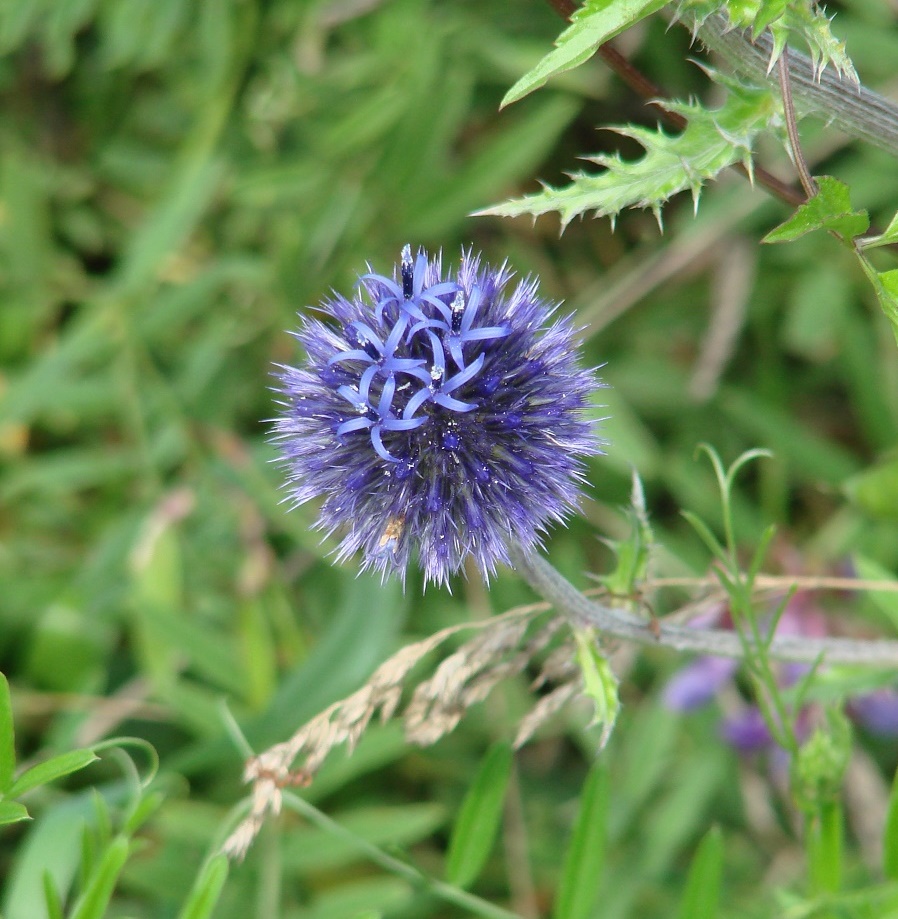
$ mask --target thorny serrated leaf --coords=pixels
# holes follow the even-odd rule
[[[546,187],[542,192],[480,211],[479,215],[516,216],[527,214],[536,216],[552,211],[560,213],[563,228],[575,217],[591,211],[597,216],[616,216],[622,209],[630,207],[651,208],[658,214],[660,208],[672,195],[690,189],[697,204],[702,184],[729,166],[740,162],[750,168],[752,143],[757,134],[768,126],[777,112],[769,91],[749,89],[730,81],[730,92],[722,107],[711,111],[697,103],[683,104],[669,103],[667,107],[685,116],[689,124],[677,135],[633,127],[617,128],[618,132],[637,140],[646,148],[645,156],[635,161],[626,161],[616,155],[585,158],[605,167],[605,171],[595,175],[580,173],[572,176],[573,184],[557,189]]]
[[[714,0],[682,0],[677,7],[676,16],[690,19],[699,26],[712,13],[725,12],[732,27],[749,29],[755,39],[768,27],[773,39],[773,50],[769,63],[771,71],[777,62],[785,46],[805,47],[809,52],[818,80],[826,66],[832,65],[839,75],[856,84],[860,81],[853,65],[847,54],[844,42],[837,39],[830,28],[831,20],[813,0],[801,0],[787,3],[782,0],[739,0],[722,5]]]
[[[594,710],[592,724],[601,724],[603,727],[599,744],[602,749],[607,742],[615,724],[620,707],[618,692],[618,682],[611,669],[607,660],[598,648],[595,633],[591,630],[578,630],[575,634],[577,645],[577,658],[582,676],[584,694],[594,703]]]

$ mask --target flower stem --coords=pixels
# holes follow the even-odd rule
[[[784,46],[778,61],[778,71],[787,130],[793,159],[800,177],[801,183],[808,198],[814,197],[818,191],[816,183],[809,170],[801,148],[791,88],[789,69],[788,46]]]
[[[509,556],[514,567],[533,589],[578,627],[594,627],[606,636],[676,650],[745,660],[746,652],[741,636],[732,631],[686,627],[659,620],[653,629],[649,623],[625,609],[608,606],[584,596],[547,561],[536,553],[523,551],[519,546],[510,545]],[[887,669],[898,668],[898,641],[879,639],[864,640],[843,638],[812,638],[804,636],[779,636],[772,639],[767,648],[769,659],[813,664],[821,657],[830,665],[862,665]]]

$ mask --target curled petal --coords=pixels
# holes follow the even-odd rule
[[[432,401],[441,406],[455,412],[467,413],[477,408],[476,404],[463,402],[452,398],[439,391],[432,394]]]
[[[366,324],[359,321],[353,321],[350,326],[357,332],[360,339],[367,341],[376,349],[378,353],[382,355],[384,350],[384,345],[377,333]]]
[[[372,364],[363,373],[359,383],[359,394],[360,403],[367,406],[369,403],[369,398],[370,386],[374,378],[378,371],[378,365]]]
[[[389,418],[380,423],[381,429],[389,431],[408,431],[416,429],[426,423],[427,418],[423,417],[417,417],[419,418],[405,419]]]
[[[356,389],[347,385],[342,385],[337,389],[337,393],[357,408],[362,408],[366,407],[366,399],[362,397]]]
[[[390,463],[396,463],[401,462],[387,451],[383,443],[380,432],[381,424],[375,424],[371,429],[371,441],[375,451],[380,458]]]
[[[447,393],[452,392],[471,380],[479,373],[482,368],[485,361],[485,357],[482,353],[478,358],[464,369],[450,378],[442,387],[442,392]]]
[[[395,378],[392,376],[388,376],[385,381],[378,405],[378,413],[382,419],[386,418],[390,412],[392,401],[396,388]]]
[[[432,395],[429,387],[424,387],[416,392],[408,402],[405,407],[402,414],[403,419],[410,419],[414,417],[415,412],[431,399]]]
[[[347,361],[356,360],[368,363],[372,362],[372,357],[366,352],[360,349],[351,349],[346,351],[342,351],[327,360],[327,366],[331,366],[336,363],[343,361]]]
[[[337,427],[336,432],[337,436],[341,437],[346,434],[359,430],[367,429],[371,427],[373,422],[364,416],[360,416],[342,423]]]
[[[494,327],[484,327],[464,332],[461,336],[464,342],[473,341],[493,340],[503,338],[510,334],[509,329],[502,326],[496,326]]]

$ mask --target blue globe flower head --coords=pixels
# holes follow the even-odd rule
[[[513,540],[527,551],[539,545],[549,521],[561,521],[576,507],[584,477],[584,458],[600,451],[601,443],[586,413],[590,394],[598,384],[594,372],[580,367],[572,319],[555,317],[556,307],[538,298],[536,281],[525,280],[512,287],[509,267],[491,268],[469,250],[453,273],[443,273],[441,258],[405,247],[392,277],[366,273],[351,298],[335,295],[321,306],[322,318],[305,317],[296,335],[307,356],[300,367],[279,367],[281,413],[275,424],[294,506],[321,497],[317,528],[343,536],[336,553],[339,561],[361,551],[364,567],[404,578],[409,561],[416,554],[427,581],[445,583],[471,555],[486,578],[508,560],[507,545]]]

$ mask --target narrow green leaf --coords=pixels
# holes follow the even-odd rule
[[[842,810],[839,802],[835,800],[822,805],[814,816],[812,823],[808,830],[807,846],[810,878],[813,891],[820,893],[833,894],[839,891],[841,884],[843,858],[843,838],[844,834]]]
[[[178,915],[178,919],[209,919],[218,901],[228,874],[228,860],[226,856],[220,854],[211,858],[203,867],[182,909]]]
[[[555,49],[547,55],[531,70],[517,81],[502,100],[503,107],[516,101],[545,84],[550,77],[573,68],[590,58],[599,46],[642,19],[662,8],[670,0],[587,0],[573,15],[570,26],[557,38]]]
[[[0,802],[0,825],[5,825],[30,819],[30,815],[25,806],[15,801],[4,800]]]
[[[47,919],[64,919],[64,907],[54,882],[52,875],[48,872],[44,872],[42,880],[47,915]]]
[[[898,771],[896,771],[889,798],[883,835],[883,873],[888,880],[898,883]]]
[[[130,851],[129,841],[120,835],[111,841],[88,880],[84,892],[75,904],[70,919],[103,919],[112,896],[118,877],[126,862]]]
[[[714,535],[706,523],[696,515],[689,511],[684,510],[680,513],[695,530],[714,556],[719,559],[726,559],[726,551]]]
[[[471,885],[480,874],[492,849],[501,821],[503,803],[512,765],[512,752],[507,744],[498,744],[491,748],[484,759],[464,800],[450,840],[447,859],[446,876],[449,882],[463,888]]]
[[[770,232],[761,241],[767,243],[772,243],[792,241],[814,230],[825,229],[834,232],[845,240],[849,240],[864,233],[869,227],[869,216],[865,210],[859,211],[853,210],[850,202],[848,186],[838,180],[828,176],[822,176],[817,179],[819,191],[816,195],[798,208],[793,216]]]
[[[9,793],[13,796],[18,796],[40,785],[44,785],[57,779],[82,769],[99,759],[91,749],[78,749],[61,754],[34,766],[25,771],[14,783]]]
[[[722,877],[724,848],[722,834],[719,827],[714,826],[704,836],[690,865],[679,913],[680,919],[710,919],[717,915]]]
[[[15,743],[14,724],[9,686],[5,675],[0,672],[0,795],[6,795],[12,786],[16,760],[15,755]]]
[[[165,795],[161,792],[157,791],[142,796],[137,800],[123,824],[123,831],[129,835],[136,833],[149,817],[159,809],[165,800]]]
[[[603,865],[610,790],[608,773],[603,763],[597,761],[591,768],[583,787],[579,811],[565,857],[561,882],[555,902],[553,913],[554,919],[587,919],[596,915],[594,907]]]

